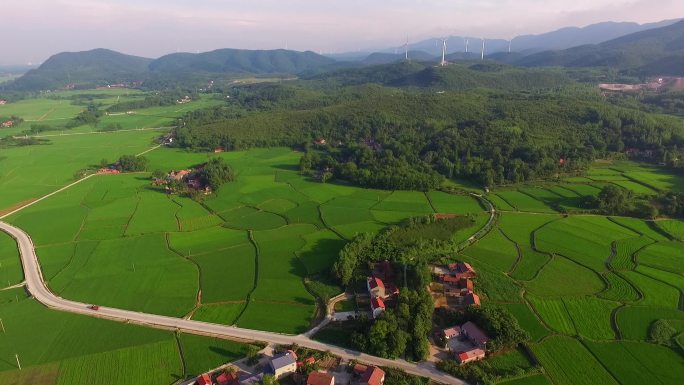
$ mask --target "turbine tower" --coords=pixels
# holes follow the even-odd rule
[[[445,66],[447,65],[446,56],[447,46],[446,39],[443,39],[442,43],[442,59],[440,63],[441,66]]]
[[[405,60],[408,61],[409,61],[408,51],[409,47],[409,42],[408,37],[407,35],[405,46]]]
[[[484,60],[485,50],[485,38],[482,38],[482,45],[481,58],[482,62]]]
[[[509,40],[508,51],[508,53],[511,53],[512,40],[513,39]]]
[[[469,51],[469,40],[466,36],[466,38],[464,38],[465,44],[465,53],[467,54]]]

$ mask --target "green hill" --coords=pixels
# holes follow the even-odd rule
[[[486,88],[502,90],[529,90],[553,88],[571,83],[571,79],[559,71],[542,69],[537,70],[517,68],[488,61],[483,63],[479,62],[451,64],[444,67],[437,67],[431,63],[406,62],[343,70],[318,75],[314,79],[345,86],[372,83],[398,87],[412,87],[433,89],[437,91],[452,90],[464,90],[480,88]]]
[[[547,51],[523,57],[512,61],[515,64],[525,66],[602,67],[603,66],[621,69],[642,69],[651,74],[674,75],[684,75],[684,66],[676,65],[676,63],[681,63],[681,57],[684,53],[684,20],[669,26],[643,31],[625,36],[596,45],[586,45],[559,51]]]
[[[300,52],[285,50],[253,50],[221,49],[199,54],[181,53],[166,55],[152,62],[149,67],[152,72],[159,74],[185,74],[195,72],[241,74],[298,74],[303,72],[314,71],[332,64],[336,61],[309,51],[305,52]]]
[[[28,72],[13,83],[10,88],[21,90],[41,90],[62,88],[69,84],[75,84],[85,86],[93,86],[141,80],[146,76],[148,65],[153,61],[151,59],[128,55],[105,49],[96,49],[91,51],[61,53],[51,57],[38,68]]]

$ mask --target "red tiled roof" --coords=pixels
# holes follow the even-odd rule
[[[212,381],[209,375],[205,373],[206,374],[203,374],[199,377],[197,379],[197,384],[200,385],[211,385],[212,383]]]
[[[374,309],[378,308],[385,309],[385,305],[383,300],[382,299],[378,297],[379,298],[374,298],[371,300],[371,304],[373,308]]]
[[[357,374],[361,375],[366,372],[368,368],[366,365],[356,363],[353,369]]]
[[[444,275],[442,279],[444,282],[453,283],[458,283],[462,277],[461,278],[460,274],[455,274],[457,275]]]
[[[370,288],[373,289],[377,287],[383,288],[384,290],[385,286],[382,280],[376,277],[371,277],[369,283]]]
[[[474,348],[469,350],[460,352],[457,354],[457,358],[459,362],[463,362],[468,360],[471,359],[479,359],[484,358],[486,354],[484,350],[478,348]]]
[[[362,384],[377,385],[381,385],[384,381],[385,372],[379,368],[372,366],[370,366],[362,376],[360,381]]]
[[[451,338],[460,335],[461,331],[461,328],[457,326],[455,326],[443,330],[443,333],[446,338]]]
[[[471,265],[465,262],[459,262],[461,263],[457,263],[457,265],[456,270],[462,273],[467,273],[469,272],[473,273],[475,272]]]
[[[321,372],[311,372],[307,379],[307,385],[330,385],[334,383],[334,377],[329,374]]]
[[[458,283],[459,287],[462,288],[470,290],[473,290],[473,281],[467,278],[461,278]]]

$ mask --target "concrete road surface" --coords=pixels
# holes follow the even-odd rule
[[[384,359],[312,340],[304,335],[288,335],[240,328],[203,322],[100,306],[98,310],[92,310],[88,308],[89,304],[82,303],[61,298],[50,291],[45,284],[40,267],[31,238],[22,230],[4,222],[0,222],[0,229],[15,238],[18,244],[25,276],[26,286],[29,292],[41,303],[52,309],[123,322],[133,323],[161,329],[176,330],[186,333],[265,342],[286,345],[295,343],[305,347],[322,351],[327,351],[346,359],[355,359],[368,364],[398,368],[412,374],[427,377],[439,383],[460,385],[466,382],[444,374],[436,369],[433,363],[412,363],[401,360]]]

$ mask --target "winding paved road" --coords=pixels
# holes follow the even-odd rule
[[[0,229],[15,238],[18,244],[25,277],[26,287],[37,301],[52,309],[122,322],[138,324],[156,328],[181,331],[185,333],[223,337],[255,341],[264,341],[272,343],[285,345],[295,343],[305,347],[322,351],[328,351],[345,359],[355,359],[370,364],[399,368],[409,373],[430,378],[435,381],[446,384],[461,385],[465,382],[438,371],[432,363],[412,363],[402,360],[396,360],[384,359],[312,340],[305,335],[289,335],[253,330],[164,316],[106,307],[101,307],[96,311],[89,309],[87,304],[61,298],[50,291],[45,283],[32,240],[29,235],[22,230],[4,222],[0,222]]]

